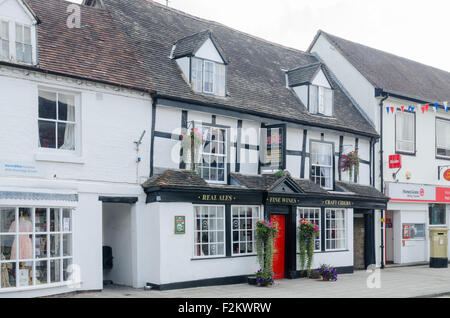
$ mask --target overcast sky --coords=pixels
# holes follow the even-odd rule
[[[379,0],[375,1],[361,0],[206,0],[169,0],[169,6],[206,19],[217,21],[234,28],[271,41],[302,50],[306,50],[319,29],[338,36],[445,70],[450,72],[450,39],[449,35],[450,27],[450,22],[448,18],[450,11],[450,0]],[[154,0],[164,4],[166,0]]]

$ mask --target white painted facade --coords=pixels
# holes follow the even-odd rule
[[[436,113],[431,104],[428,112],[422,113],[416,102],[389,97],[383,104],[383,146],[384,150],[383,165],[385,188],[387,183],[398,182],[419,186],[426,185],[449,188],[450,183],[441,176],[446,169],[442,169],[440,181],[438,179],[438,166],[444,166],[449,165],[449,161],[436,158],[436,118],[450,119],[450,114],[440,108]],[[428,207],[433,201],[427,203],[421,202],[395,201],[391,200],[388,204],[388,215],[393,216],[393,230],[383,227],[386,238],[386,260],[402,264],[429,260],[429,226]],[[328,66],[380,133],[380,98],[375,98],[375,88],[327,39],[324,35],[320,34],[311,47],[311,53],[317,54]],[[401,110],[402,104],[407,110],[409,105],[416,107],[415,132],[415,155],[402,155],[402,168],[394,181],[393,174],[399,169],[389,169],[389,155],[396,155],[396,116]],[[426,237],[424,242],[406,240],[404,247],[400,231],[402,224],[415,223],[425,224]],[[379,143],[376,144],[376,187],[380,190]],[[377,264],[380,264],[381,231],[377,231]],[[388,113],[385,107],[392,107],[396,110],[396,114]],[[377,212],[377,227],[381,224],[381,214]],[[447,215],[449,207],[449,202],[441,202],[447,205]],[[408,179],[406,175],[408,171],[412,176]],[[446,219],[448,224],[448,214]],[[393,251],[393,255],[389,254]]]

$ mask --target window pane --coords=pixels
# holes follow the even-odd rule
[[[225,65],[221,64],[216,64],[215,71],[216,71],[215,76],[215,94],[219,96],[225,96],[225,86],[226,88],[225,81],[226,83],[225,74]]]
[[[54,208],[50,209],[50,231],[53,232],[57,232],[61,231],[61,227],[60,225],[61,221],[60,214],[60,209],[52,209]]]
[[[58,119],[64,121],[75,122],[75,98],[73,95],[59,94],[58,95]]]
[[[46,258],[48,254],[47,253],[47,235],[35,235],[35,257],[38,258]]]
[[[71,232],[72,230],[71,209],[63,209],[63,231],[66,232]]]
[[[415,151],[414,147],[415,139],[415,118],[413,114],[406,112],[398,112],[396,115],[396,139],[397,151],[413,152]]]
[[[46,232],[47,230],[47,209],[43,208],[36,208],[35,213],[35,232]]]
[[[75,150],[75,124],[58,123],[58,149],[73,150]]]
[[[48,280],[48,272],[47,261],[38,261],[40,262],[36,262],[36,284],[38,285],[47,284]]]
[[[24,36],[23,43],[26,44],[31,44],[31,31],[30,27],[24,27]]]
[[[56,93],[41,91],[39,91],[39,118],[52,119],[56,119]]]
[[[12,235],[0,235],[0,251],[1,255],[0,260],[13,260],[12,255],[12,250],[14,241],[16,236]]]
[[[0,208],[0,232],[5,233],[10,232],[14,232],[16,231],[15,224],[16,226],[15,219],[15,208]]]
[[[327,89],[326,87],[325,91],[324,110],[324,115],[328,116],[332,116],[333,114],[333,92],[331,89]]]
[[[204,76],[203,88],[204,92],[206,92],[210,93],[214,92],[214,63],[205,61],[204,66],[204,72],[203,76]]]
[[[309,112],[313,114],[316,114],[318,111],[318,87],[313,85],[310,85],[309,89],[310,93],[309,100]]]
[[[1,266],[1,288],[3,288],[16,287],[16,263],[2,263]]]
[[[61,260],[57,259],[59,260],[51,260],[50,263],[50,283],[54,283],[62,281],[61,280]]]
[[[56,148],[56,123],[52,122],[42,121],[40,119],[38,123],[39,127],[39,143],[40,147],[45,148]]]
[[[24,38],[23,37],[23,26],[19,25],[20,24],[15,24],[16,36],[16,41],[19,42],[23,43]]]
[[[63,256],[72,256],[72,234],[64,234],[63,237]]]
[[[63,262],[63,277],[64,281],[67,281],[72,280],[73,269],[72,268],[72,259],[64,259]]]
[[[60,234],[56,234],[54,235],[50,235],[50,257],[59,257],[60,255]]]
[[[192,62],[191,71],[191,75],[192,87],[194,91],[200,92],[202,91],[203,83],[203,61],[199,59],[195,58],[191,58],[191,64]]]
[[[31,64],[32,60],[32,46],[30,45],[25,44],[23,48],[24,49],[23,58],[23,62],[26,63]]]
[[[32,243],[31,235],[19,235],[19,247],[18,245],[19,251],[19,259],[25,260],[33,258]],[[15,254],[15,252],[14,245],[13,250],[13,254]]]
[[[33,262],[21,262],[19,263],[18,276],[18,286],[21,287],[32,286],[33,282],[32,281]]]
[[[429,209],[430,221],[430,225],[445,225],[446,223],[446,205],[442,204],[432,204]]]

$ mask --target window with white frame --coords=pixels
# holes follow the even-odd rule
[[[347,240],[346,239],[347,234],[346,219],[346,209],[325,209],[325,247],[326,251],[338,250],[342,250],[346,249]]]
[[[32,54],[31,31],[31,27],[27,26],[16,23],[15,26],[15,35],[16,57],[16,61],[31,64],[32,62]]]
[[[255,242],[255,238],[256,224],[262,217],[260,213],[260,208],[256,206],[232,206],[232,251],[233,255],[251,255],[256,253]]]
[[[439,157],[450,158],[450,120],[441,119],[437,118],[436,121],[436,155]]]
[[[31,208],[13,207],[0,207],[0,269],[1,273],[0,288],[31,287],[64,282],[69,281],[73,255],[72,248],[72,212],[70,208],[53,208],[35,207]]]
[[[316,225],[320,228],[321,228],[321,209],[319,208],[297,208],[297,239],[298,237],[298,224],[299,226],[301,220],[306,220]],[[317,251],[321,251],[321,237],[320,232],[316,236],[314,240],[314,250]]]
[[[4,59],[8,60],[10,59],[9,44],[9,22],[0,20],[0,59]]]
[[[226,183],[227,145],[227,132],[225,128],[223,128],[212,126],[207,126],[203,125],[202,128],[203,139],[204,141],[201,150],[200,165],[199,163],[198,169],[200,176],[208,182],[217,183]]]
[[[226,66],[223,64],[211,61],[193,57],[191,59],[191,81],[192,87],[194,91],[204,93],[225,97],[225,87],[226,83],[225,80]]]
[[[74,151],[76,150],[76,128],[77,130],[76,114],[75,95],[70,94],[43,90],[39,90],[38,116],[39,148],[57,149],[61,150]]]
[[[286,129],[284,125],[275,125],[269,126],[261,130],[261,156],[262,170],[267,171],[276,171],[283,170],[284,168],[285,147],[284,140],[285,129]]]
[[[333,116],[333,92],[331,89],[321,86],[313,85],[309,85],[309,112],[313,114],[321,114],[327,116]]]
[[[319,142],[311,142],[310,152],[311,178],[312,181],[320,185],[322,188],[330,190],[333,189],[333,144],[329,143]]]
[[[396,151],[404,153],[413,154],[415,153],[415,117],[414,113],[408,112],[396,112]]]
[[[225,256],[225,215],[224,206],[194,206],[194,217],[195,221],[194,226],[194,257],[198,258],[219,257]]]

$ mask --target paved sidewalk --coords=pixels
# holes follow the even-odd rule
[[[277,281],[274,286],[266,288],[251,286],[247,284],[194,288],[159,292],[155,290],[147,291],[141,289],[135,289],[124,287],[114,286],[106,287],[103,292],[83,293],[67,296],[77,298],[121,298],[125,297],[132,298],[248,298],[252,297],[259,298],[331,298],[335,297],[352,298],[360,297],[364,298],[379,297],[383,298],[430,297],[450,293],[450,269],[431,269],[426,266],[415,266],[411,267],[399,267],[387,268],[380,271],[381,288],[367,288],[367,280],[370,274],[365,271],[357,271],[353,274],[340,275],[338,282],[327,282],[309,279],[285,280]]]

